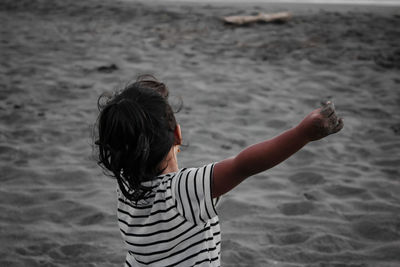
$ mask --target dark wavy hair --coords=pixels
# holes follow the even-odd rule
[[[172,147],[176,143],[174,132],[177,125],[174,113],[168,101],[169,89],[152,75],[145,75],[139,77],[135,82],[128,85],[122,90],[110,96],[104,94],[99,97],[98,104],[100,113],[97,122],[98,138],[95,143],[98,148],[98,164],[117,180],[120,190],[126,198],[134,202],[141,200],[151,193],[151,187],[143,185],[143,182],[150,181],[165,170],[166,166],[160,166]]]

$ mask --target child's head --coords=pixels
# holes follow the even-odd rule
[[[173,146],[178,144],[174,132],[177,126],[174,114],[168,102],[168,89],[163,83],[159,82],[152,76],[147,75],[139,77],[137,81],[129,85],[124,89],[110,97],[103,95],[99,98],[98,138],[97,142],[99,154],[99,164],[111,173],[117,180],[122,193],[130,200],[137,201],[145,196],[152,189],[141,184],[148,181],[161,173],[165,167],[161,164]],[[105,104],[100,104],[105,99]]]

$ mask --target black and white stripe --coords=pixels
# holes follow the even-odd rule
[[[121,233],[125,241],[128,252],[125,266],[220,266],[220,247],[221,237],[219,223],[211,191],[213,163],[200,168],[182,169],[176,173],[163,175],[157,178],[158,186],[154,186],[152,193],[142,202],[134,204],[124,198],[122,194],[118,191],[118,220]]]

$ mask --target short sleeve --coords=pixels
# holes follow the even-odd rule
[[[172,197],[175,202],[176,208],[181,215],[188,220],[196,224],[206,223],[209,220],[217,215],[215,208],[215,204],[212,198],[212,184],[214,164],[209,164],[200,168],[181,169],[173,179],[171,185]]]

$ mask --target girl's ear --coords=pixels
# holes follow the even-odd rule
[[[177,124],[174,131],[175,143],[175,145],[181,145],[182,143],[182,136],[181,129],[179,124]]]

